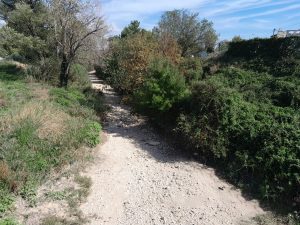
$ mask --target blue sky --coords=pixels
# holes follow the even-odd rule
[[[165,11],[176,9],[187,9],[193,12],[199,12],[199,18],[206,18],[214,22],[215,28],[220,36],[219,40],[230,39],[235,35],[240,35],[244,38],[265,37],[271,36],[274,28],[291,29],[300,29],[300,0],[100,0],[102,7],[102,11],[108,24],[110,25],[111,34],[119,34],[121,30],[133,20],[139,20],[142,27],[151,30],[158,22],[162,13]]]

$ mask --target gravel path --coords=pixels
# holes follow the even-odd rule
[[[102,90],[105,94],[106,101],[112,109],[108,116],[109,123],[105,126],[104,131],[107,141],[99,147],[98,156],[95,163],[87,169],[84,175],[90,176],[93,182],[91,193],[86,202],[81,206],[82,212],[90,219],[90,224],[101,225],[158,225],[162,224],[173,225],[191,225],[254,224],[249,220],[253,217],[264,213],[255,200],[246,200],[239,191],[229,184],[221,180],[215,175],[214,170],[175,154],[170,147],[153,132],[142,119],[131,114],[129,108],[119,103],[119,99],[108,85],[103,85],[95,76],[90,75],[94,88]]]

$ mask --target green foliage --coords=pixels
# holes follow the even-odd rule
[[[232,42],[239,42],[244,40],[240,37],[242,36],[237,35],[239,36],[234,36],[231,41]]]
[[[4,220],[0,219],[0,225],[16,225],[20,224],[18,223],[13,219],[2,219]]]
[[[300,51],[299,53],[300,41],[300,37],[291,37],[289,38],[282,38],[278,39],[274,38],[268,39],[261,39],[243,40],[236,42],[231,42],[228,50],[223,59],[224,62],[230,64],[234,63],[239,66],[248,69],[255,71],[262,72],[267,72],[275,76],[290,76],[294,75],[299,77]]]
[[[190,57],[188,58],[184,58],[179,67],[183,74],[187,82],[187,83],[191,84],[193,82],[201,79],[203,74],[202,63],[200,58],[195,57],[191,58]]]
[[[10,193],[9,188],[7,184],[1,180],[0,181],[0,215],[8,210],[12,207],[14,202],[14,198],[12,194]]]
[[[84,143],[88,146],[90,147],[94,147],[98,144],[100,143],[100,139],[99,134],[101,130],[101,127],[99,123],[98,122],[90,121],[85,121],[85,124],[79,132],[73,131],[75,132],[74,134],[79,143]]]
[[[11,208],[14,200],[14,195],[19,195],[28,202],[29,205],[35,205],[36,201],[36,189],[50,174],[53,170],[58,171],[64,166],[78,159],[82,159],[87,153],[78,151],[84,147],[93,147],[99,143],[99,133],[102,127],[97,123],[98,119],[96,110],[105,109],[96,105],[102,104],[102,100],[98,94],[89,89],[85,90],[84,93],[77,89],[65,89],[51,88],[37,84],[25,83],[24,79],[15,74],[16,68],[11,65],[6,64],[0,67],[0,98],[1,102],[5,102],[5,107],[0,107],[0,192],[0,217],[6,211]],[[40,89],[42,90],[46,89],[47,94],[43,99],[39,99],[39,94],[34,92]]]
[[[65,191],[59,191],[49,192],[45,194],[45,197],[54,201],[59,201],[64,200],[66,199],[68,194],[67,190],[63,190]]]
[[[287,105],[279,105],[274,99],[278,92],[275,87],[270,89],[270,83],[282,82],[278,78],[237,69],[229,68],[210,78],[194,85],[187,107],[178,120],[177,130],[183,137],[188,145],[199,150],[201,154],[213,160],[219,164],[230,178],[256,191],[262,198],[270,200],[292,201],[298,195],[300,159],[299,151],[300,141],[300,113],[290,101],[283,100]],[[284,86],[293,87],[293,82],[284,81]],[[291,90],[282,88],[281,92],[285,93]]]
[[[134,35],[131,35],[130,38],[116,39],[111,44],[111,51],[106,61],[106,72],[109,76],[107,79],[112,86],[118,91],[122,93],[131,94],[136,90],[143,84],[145,77],[146,71],[152,58],[156,56],[158,52],[158,43],[151,34],[142,32]]]
[[[52,88],[49,93],[53,101],[57,103],[61,106],[63,110],[67,112],[73,116],[86,118],[92,120],[97,120],[95,113],[100,116],[106,111],[106,107],[104,106],[103,99],[99,92],[95,92],[93,89],[89,88],[83,90],[83,92],[78,89],[74,88],[70,88],[66,89],[62,88]]]
[[[187,94],[187,89],[185,85],[184,77],[180,74],[177,68],[167,61],[162,59],[157,59],[149,66],[148,72],[147,79],[142,87],[136,92],[135,96],[135,100],[137,108],[149,111],[149,113],[162,113],[170,110],[173,106],[175,104],[182,100]]]
[[[71,88],[67,89],[61,88],[54,88],[52,89],[51,89],[50,93],[49,93],[57,103],[65,107],[69,107],[80,104],[81,101],[84,101],[85,96],[84,95],[84,94],[77,89]]]
[[[121,38],[126,38],[141,32],[146,32],[146,30],[140,28],[140,22],[136,20],[132,21],[127,27],[125,27],[121,33]]]
[[[79,64],[75,64],[71,66],[70,77],[71,87],[75,87],[78,88],[83,89],[87,88],[91,86],[91,83],[88,76],[88,72],[86,68],[83,65]]]
[[[32,207],[36,205],[37,198],[36,194],[37,196],[36,190],[37,192],[37,185],[36,181],[27,181],[21,189],[19,195],[25,200],[26,200],[29,205],[30,206]],[[44,162],[45,164],[48,162]]]
[[[9,14],[9,16],[6,21],[9,27],[13,29],[17,32],[26,36],[37,37],[41,38],[42,40],[46,40],[49,34],[49,30],[45,28],[50,26],[48,21],[49,15],[47,12],[46,6],[40,1],[36,1],[36,3],[34,6],[29,4],[25,2],[20,2],[15,4],[14,9]]]
[[[43,52],[45,48],[45,42],[41,39],[38,37],[29,36],[25,36],[24,34],[16,32],[15,30],[9,27],[5,26],[1,28],[0,29],[0,48],[4,50],[5,56],[9,56],[13,59],[24,61],[29,61],[33,62],[39,59],[39,57]]]

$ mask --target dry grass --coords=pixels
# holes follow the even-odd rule
[[[49,89],[41,87],[38,87],[34,89],[33,92],[34,97],[40,100],[45,100],[49,99]]]
[[[6,103],[4,99],[1,99],[1,96],[0,99],[0,108],[3,107],[7,106],[6,105]]]
[[[5,181],[3,182],[7,182],[10,176],[10,170],[6,162],[2,161],[0,161],[0,180]]]
[[[50,138],[54,141],[62,135],[66,128],[66,123],[71,117],[67,114],[61,110],[49,103],[47,103],[40,101],[32,101],[23,106],[19,109],[16,110],[1,118],[0,119],[0,131],[7,132],[11,131],[15,126],[19,124],[26,119],[30,119],[36,123],[38,127],[38,136],[43,139],[44,138]]]

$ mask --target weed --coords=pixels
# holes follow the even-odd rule
[[[57,217],[55,216],[50,216],[45,218],[44,218],[41,224],[42,225],[81,225],[84,224],[80,221],[70,221],[66,219]]]
[[[46,85],[35,83],[25,83],[21,71],[14,66],[2,66],[0,63],[0,103],[5,102],[0,107],[0,218],[8,210],[12,208],[15,195],[19,195],[28,202],[29,206],[35,206],[37,199],[36,194],[38,186],[48,178],[54,170],[58,172],[66,165],[85,158],[88,151],[84,152],[80,151],[85,147],[94,146],[99,143],[99,133],[102,127],[95,121],[98,120],[96,113],[96,98],[98,95],[86,91],[86,94],[79,90],[74,88],[67,89],[52,88]],[[49,198],[58,199],[64,198],[64,193],[49,194]],[[86,195],[82,192],[78,191],[74,196],[75,201]],[[102,104],[101,100],[97,104]],[[41,93],[44,97],[40,98]],[[66,198],[70,197],[66,194]]]
[[[59,201],[64,200],[68,197],[68,193],[67,190],[62,191],[50,192],[49,192],[45,194],[45,197],[48,199],[50,199],[54,201]]]
[[[12,207],[14,201],[14,197],[13,196],[10,192],[10,187],[5,183],[1,181],[0,182],[0,215],[8,210]]]
[[[35,182],[27,182],[20,191],[20,194],[22,198],[26,200],[30,207],[32,207],[36,205],[37,201],[37,184],[36,186]]]
[[[0,221],[0,225],[17,225],[20,223],[17,223],[14,219],[8,218],[6,219],[1,219]]]

